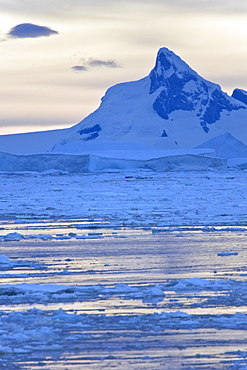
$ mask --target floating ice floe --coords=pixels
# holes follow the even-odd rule
[[[0,254],[0,270],[2,270],[4,271],[13,269],[17,267],[17,268],[26,267],[37,270],[37,269],[42,270],[47,269],[47,266],[44,264],[33,262],[27,260],[23,260],[15,259],[13,261],[9,259],[6,255],[2,254],[1,256]],[[13,277],[17,278],[18,276],[18,274],[14,274]],[[19,277],[23,277],[24,275],[20,273]],[[4,285],[0,285],[0,290],[3,286]]]
[[[100,235],[95,234],[89,235],[89,234],[87,235],[76,235],[74,236],[76,240],[77,239],[99,239],[103,238],[102,234]]]
[[[0,236],[0,240],[9,241],[19,241],[23,239],[28,240],[35,239],[39,239],[44,241],[48,241],[52,239],[55,240],[68,240],[73,238],[78,239],[97,239],[104,238],[104,237],[103,233],[96,232],[94,233],[88,233],[86,236],[85,234],[79,235],[75,233],[69,233],[68,235],[64,234],[58,234],[54,236],[53,236],[49,234],[35,234],[23,235],[19,233],[15,232],[13,233],[8,233],[10,234]]]
[[[21,234],[16,232],[12,233],[10,233],[5,236],[4,237],[4,241],[19,241],[25,237]]]
[[[93,340],[95,340],[95,331],[97,334],[97,345],[106,343],[106,338],[105,333],[107,330],[107,342],[113,340],[121,334],[121,346],[130,345],[130,338],[123,337],[123,332],[134,331],[143,333],[139,339],[135,336],[135,343],[139,340],[142,345],[146,344],[142,339],[155,329],[156,332],[164,333],[167,328],[172,329],[191,329],[202,328],[233,329],[240,328],[243,330],[247,330],[247,315],[242,313],[231,314],[227,315],[192,315],[181,311],[134,315],[108,316],[104,314],[77,314],[67,313],[61,308],[58,310],[52,311],[43,311],[36,309],[32,309],[27,312],[0,313],[0,338],[1,342],[0,351],[1,354],[13,353],[25,353],[51,351],[67,351],[71,344],[73,349],[78,345],[82,343],[85,351],[92,347]],[[66,346],[63,339],[66,338]]]
[[[222,257],[229,256],[235,256],[239,254],[237,252],[225,251],[221,251],[223,252],[219,252],[217,255]]]
[[[247,286],[246,282],[237,281],[231,280],[213,281],[199,278],[190,278],[163,284],[150,285],[140,286],[136,286],[120,283],[110,286],[98,285],[86,286],[73,286],[54,284],[29,284],[25,283],[12,285],[8,284],[0,286],[0,296],[4,298],[5,304],[21,304],[25,303],[32,304],[41,302],[44,304],[48,304],[60,302],[80,302],[110,299],[112,297],[119,297],[125,300],[140,300],[144,302],[153,302],[153,300],[158,299],[157,302],[166,299],[168,292],[195,292],[212,291],[216,292],[233,291],[238,302],[242,301],[247,293]],[[221,295],[219,299],[226,300],[228,296]]]
[[[89,286],[70,286],[51,284],[33,284],[23,283],[21,284],[7,284],[0,286],[0,296],[5,298],[4,299],[5,304],[17,304],[26,303],[31,304],[41,302],[44,304],[60,302],[61,300],[64,302],[89,301],[97,299],[104,300],[110,297],[120,297],[123,299],[136,299],[146,301],[151,301],[155,298],[159,298],[160,301],[165,297],[165,293],[163,292],[164,286],[162,285],[153,285],[138,287],[119,283],[111,287],[97,285]],[[63,274],[64,270],[60,273]]]
[[[49,240],[53,238],[50,234],[41,234],[33,235],[31,234],[27,236],[27,239],[38,239],[45,240]]]
[[[0,268],[2,264],[4,267],[8,266],[12,266],[12,262],[11,261],[6,255],[2,254],[1,256],[0,254]]]

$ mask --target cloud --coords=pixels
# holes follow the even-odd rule
[[[214,12],[227,13],[238,13],[244,11],[246,11],[247,7],[246,0],[234,0],[236,1],[228,0],[182,0],[184,1],[178,0],[146,0],[145,3],[155,7],[160,6],[160,9],[168,7],[172,9],[183,11],[203,12],[206,11],[210,13]],[[126,0],[127,4],[128,3],[136,4],[142,6],[143,4],[143,0]]]
[[[97,67],[116,68],[121,68],[121,65],[117,63],[117,62],[111,59],[105,60],[98,59],[92,58],[88,58],[90,59],[83,59],[83,65],[76,65],[71,68],[73,71],[78,72],[82,72],[87,71],[91,68]]]
[[[119,68],[121,67],[118,63],[111,59],[109,60],[103,60],[91,58],[88,61],[88,65],[92,67],[100,67],[115,68]]]
[[[24,23],[18,25],[14,27],[8,32],[8,36],[14,38],[34,38],[41,37],[45,36],[45,37],[53,35],[58,34],[58,32],[51,29],[51,28],[43,26],[39,26],[34,24],[28,23]]]
[[[72,66],[74,67],[70,68],[76,72],[81,72],[86,71],[89,69],[85,66],[75,65],[77,66]]]
[[[192,11],[204,11],[226,13],[239,12],[246,11],[247,7],[246,0],[192,0],[123,0],[71,0],[67,1],[55,0],[48,0],[36,1],[34,7],[34,0],[27,0],[23,1],[17,0],[2,0],[0,3],[0,13],[6,12],[10,14],[15,13],[19,15],[23,15],[45,17],[45,19],[50,16],[58,18],[65,18],[65,19],[77,17],[102,16],[102,11],[103,9],[105,14],[112,12],[115,14],[121,13],[123,9],[127,9],[127,15],[131,14],[130,7],[140,6],[140,11],[145,10],[145,5],[147,5],[155,8],[159,7],[163,8],[170,7],[176,9]]]

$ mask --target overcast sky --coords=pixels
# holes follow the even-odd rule
[[[81,0],[0,0],[0,134],[52,129],[72,126],[97,108],[106,89],[116,83],[139,79],[147,75],[153,67],[158,49],[164,46],[175,52],[203,77],[221,85],[223,90],[231,94],[235,87],[247,89],[247,0]]]

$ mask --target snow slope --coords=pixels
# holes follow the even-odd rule
[[[241,141],[234,138],[230,133],[226,133],[210,140],[202,144],[197,147],[198,149],[209,148],[213,150],[214,150],[215,154],[217,157],[228,158],[228,159],[233,158],[247,158],[247,146]]]
[[[0,151],[12,153],[34,153],[48,151],[73,153],[84,152],[87,143],[92,142],[100,146],[103,141],[108,148],[117,143],[118,149],[128,150],[128,144],[132,147],[145,146],[147,151],[151,148],[162,149],[191,149],[215,137],[228,132],[237,139],[247,145],[247,131],[245,123],[247,118],[247,105],[241,101],[224,93],[219,86],[202,78],[174,53],[166,48],[161,48],[158,53],[155,66],[147,77],[137,81],[118,84],[108,89],[98,109],[76,125],[66,130],[48,131],[47,132],[0,136]]]
[[[62,129],[60,130],[53,130],[47,131],[26,133],[20,134],[4,135],[0,135],[0,151],[3,152],[15,154],[38,153],[50,151],[54,144],[56,142],[62,138],[66,133],[67,129]]]

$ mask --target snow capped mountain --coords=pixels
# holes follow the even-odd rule
[[[83,150],[83,143],[90,141],[99,141],[110,142],[110,147],[115,142],[137,142],[144,145],[164,149],[191,148],[225,132],[234,130],[235,134],[246,132],[244,136],[247,143],[247,131],[244,123],[247,117],[246,105],[223,92],[219,85],[209,82],[201,77],[176,55],[166,48],[161,48],[158,53],[155,66],[148,76],[138,81],[124,83],[116,85],[110,88],[102,99],[101,106],[93,113],[71,129],[63,139],[53,150],[58,151],[72,151],[76,148]]]
[[[108,89],[98,109],[76,125],[68,129],[31,134],[13,135],[0,136],[0,151],[15,153],[29,153],[47,151],[66,153],[92,154],[98,147],[113,151],[134,148],[167,150],[172,149],[191,149],[213,138],[228,132],[243,143],[247,145],[247,106],[243,97],[247,96],[243,90],[234,93],[232,97],[223,92],[219,86],[202,78],[174,53],[166,48],[161,48],[158,53],[155,65],[148,76],[140,80],[118,84]]]

